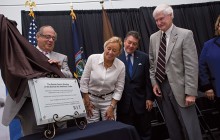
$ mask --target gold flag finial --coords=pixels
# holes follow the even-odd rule
[[[29,16],[32,16],[34,18],[33,6],[34,7],[36,7],[36,3],[34,1],[28,0],[25,2],[25,6],[29,6],[30,10]]]
[[[101,0],[100,3],[101,4],[103,5],[104,1],[105,0]]]
[[[73,21],[76,20],[76,16],[73,10],[73,3],[71,1],[70,5],[71,13],[70,11],[70,16],[71,16]]]
[[[100,3],[102,7],[103,9],[104,7],[104,0],[101,0]]]

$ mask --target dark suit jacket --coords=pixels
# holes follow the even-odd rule
[[[147,54],[143,52],[139,51],[136,50],[134,54],[133,68],[133,72],[132,77],[129,76],[129,72],[128,71],[126,58],[124,50],[122,53],[119,57],[119,59],[123,61],[126,67],[126,73],[124,90],[122,96],[121,100],[118,103],[117,107],[117,111],[121,113],[128,113],[130,104],[131,104],[132,101],[136,113],[141,114],[145,112],[146,110],[146,100],[152,100],[152,102],[154,97],[152,90],[152,88],[149,75],[149,59]]]

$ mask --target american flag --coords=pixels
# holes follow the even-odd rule
[[[35,48],[37,45],[36,37],[37,27],[36,22],[34,18],[33,17],[30,23],[28,35],[28,39],[31,44],[34,45]]]

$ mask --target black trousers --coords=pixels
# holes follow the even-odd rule
[[[134,126],[139,134],[142,140],[151,140],[151,121],[152,117],[151,112],[150,112],[147,110],[145,110],[145,113],[141,114],[137,114],[134,109],[133,104],[131,103],[128,113],[123,113],[117,112],[117,121],[121,121],[120,122]]]
[[[220,112],[220,97],[217,97],[215,101],[215,105],[216,109]]]

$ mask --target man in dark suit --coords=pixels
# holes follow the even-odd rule
[[[160,101],[166,123],[171,140],[201,140],[202,138],[197,115],[195,107],[195,100],[197,95],[198,79],[198,60],[196,46],[193,37],[192,31],[185,29],[177,27],[173,24],[173,20],[174,16],[172,7],[166,4],[161,4],[155,8],[153,14],[156,24],[159,29],[156,33],[152,34],[150,38],[149,52],[150,68],[150,76],[153,87],[154,94],[158,97],[159,101]]]
[[[134,31],[129,31],[124,40],[124,48],[121,55],[120,54],[119,59],[123,61],[126,66],[126,73],[124,90],[121,99],[118,103],[117,108],[117,121],[121,121],[121,122],[135,126],[136,129],[143,140],[151,139],[151,123],[150,125],[151,117],[151,110],[153,106],[153,95],[152,88],[149,75],[149,62],[148,55],[145,53],[137,50],[139,44],[140,36],[138,32]]]
[[[12,99],[10,95],[8,95],[5,102],[5,106],[2,119],[2,124],[6,126],[8,126],[13,119],[17,116],[20,120],[21,122],[23,135],[29,135],[35,133],[44,131],[46,125],[41,125],[37,126],[33,107],[29,89],[27,85],[26,88],[19,102],[16,102],[16,101]],[[72,77],[72,74],[68,66],[67,60],[67,56],[53,51],[57,35],[54,29],[50,26],[44,26],[39,29],[39,30],[37,34],[37,40],[38,44],[37,49],[41,52],[39,56],[40,57],[45,57],[45,58],[50,64],[54,64],[58,67],[65,77],[70,78]],[[60,122],[60,126],[65,126],[65,124],[61,124]],[[43,53],[44,55],[41,54]]]

